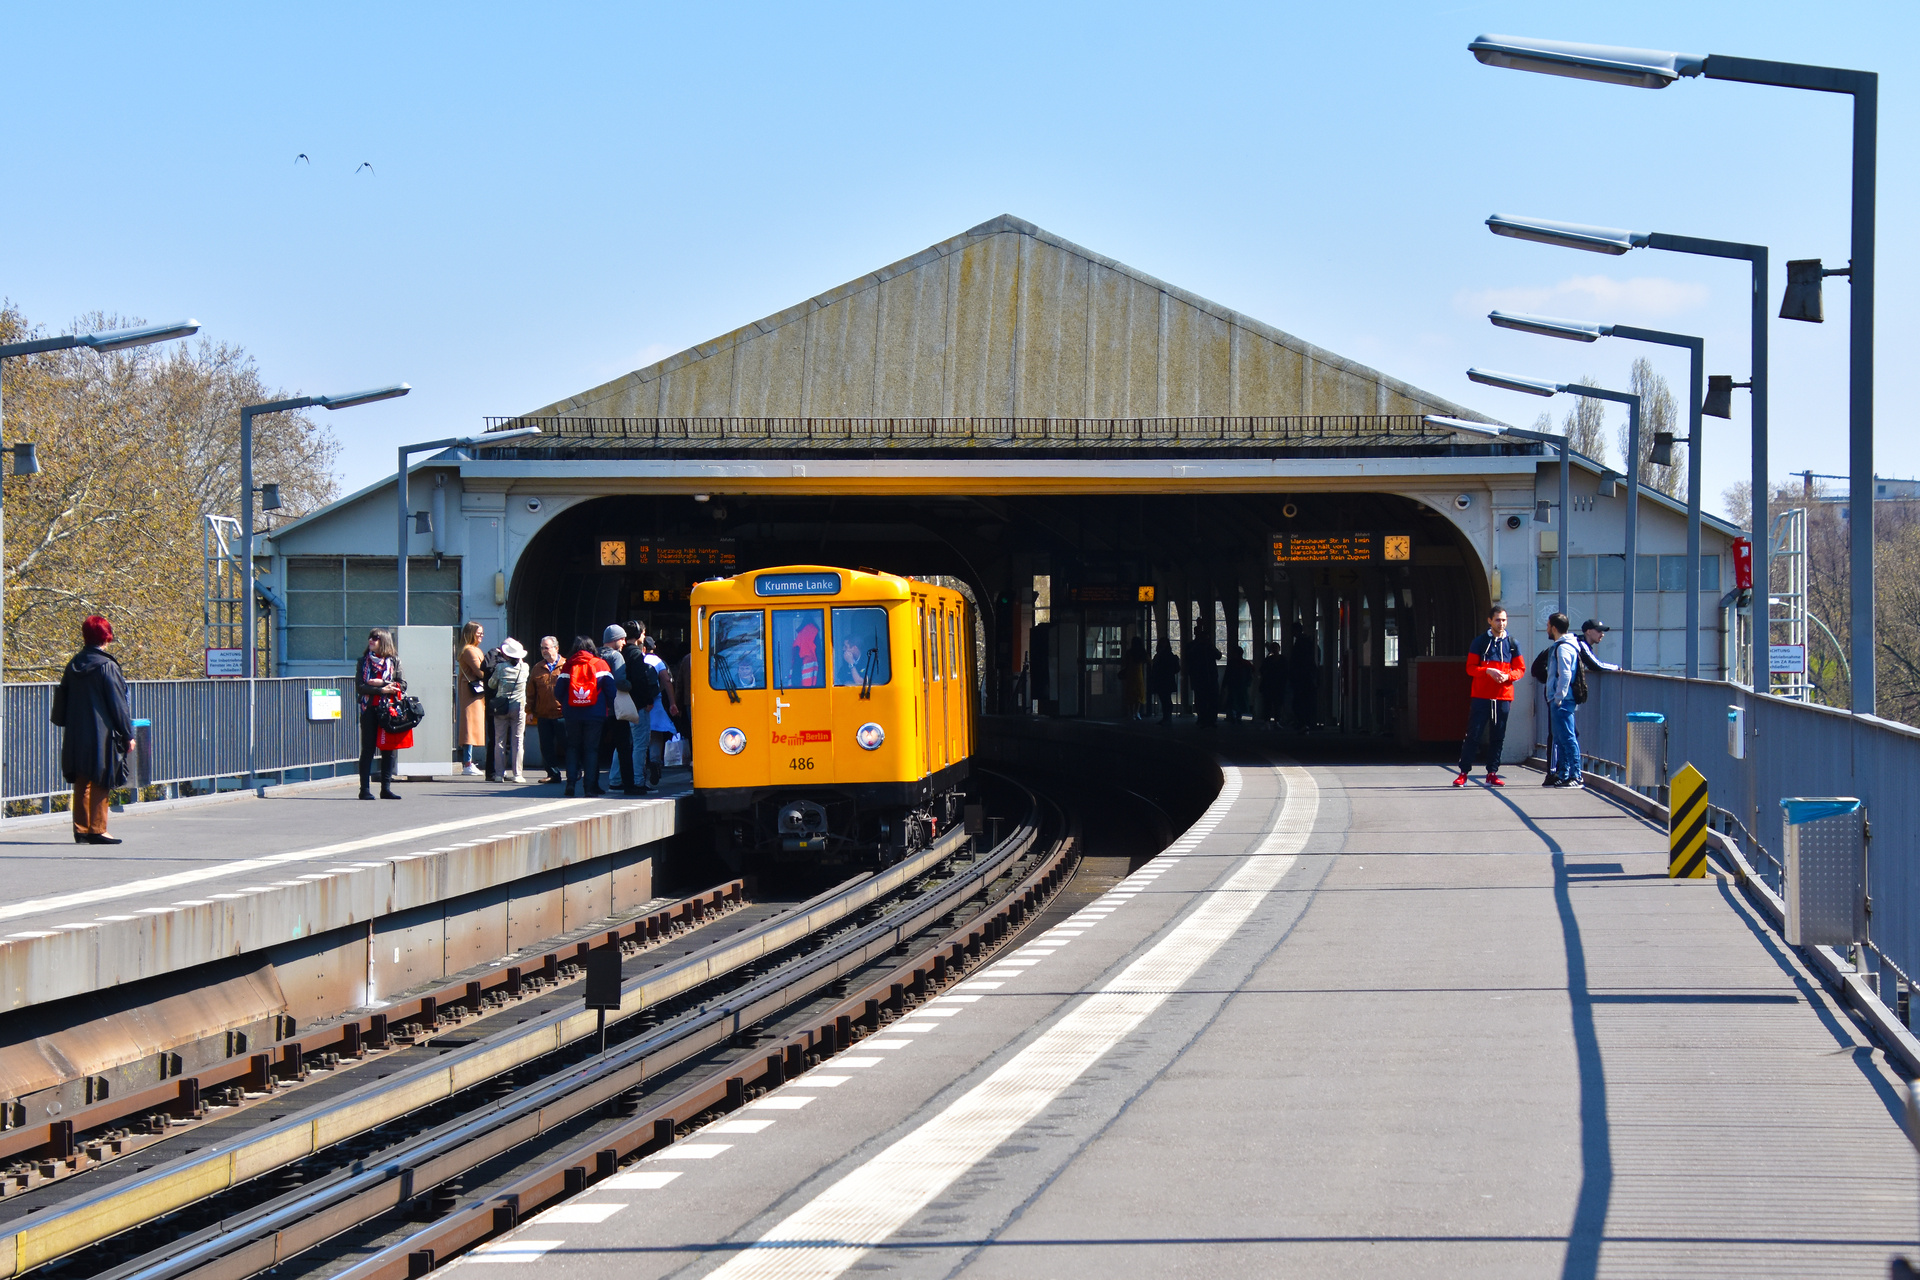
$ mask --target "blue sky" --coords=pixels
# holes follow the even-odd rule
[[[1920,441],[1898,373],[1915,342],[1913,241],[1916,99],[1894,58],[1920,27],[1912,5],[1746,3],[1575,4],[848,6],[40,6],[10,10],[0,58],[11,102],[0,292],[52,327],[95,308],[159,320],[195,315],[207,335],[244,344],[272,384],[314,393],[410,380],[409,399],[330,415],[350,487],[385,474],[393,442],[475,430],[484,415],[527,411],[776,310],[1005,212],[1496,417],[1526,425],[1546,402],[1468,384],[1467,365],[1623,386],[1634,356],[1648,353],[1680,389],[1684,357],[1615,340],[1585,347],[1491,329],[1489,304],[1703,334],[1711,372],[1748,374],[1744,266],[1645,251],[1615,259],[1494,238],[1481,223],[1494,210],[1770,244],[1775,308],[1788,257],[1848,258],[1849,103],[1834,96],[1693,80],[1653,93],[1479,67],[1463,46],[1484,30],[1881,70],[1878,451],[1881,474],[1920,475]],[[1829,280],[1826,325],[1773,323],[1773,471],[1845,472],[1846,283]],[[1708,494],[1747,474],[1745,393],[1732,423],[1708,423]]]

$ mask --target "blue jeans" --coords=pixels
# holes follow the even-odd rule
[[[1567,780],[1576,780],[1582,777],[1582,762],[1576,727],[1577,706],[1569,696],[1561,705],[1549,706],[1549,718],[1555,752],[1554,775]]]
[[[1463,775],[1471,772],[1477,747],[1484,732],[1488,740],[1486,771],[1490,776],[1499,774],[1505,735],[1511,716],[1512,702],[1507,700],[1472,698],[1470,702],[1470,725],[1462,744],[1459,769]]]

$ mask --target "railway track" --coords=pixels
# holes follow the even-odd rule
[[[958,831],[907,862],[846,884],[650,971],[624,976],[619,1010],[608,1012],[609,1043],[599,1050],[599,1016],[569,1002],[370,1084],[94,1192],[45,1207],[0,1238],[0,1278],[36,1270],[90,1280],[242,1280],[265,1271],[385,1280],[417,1276],[554,1200],[583,1189],[667,1142],[698,1115],[740,1105],[860,1038],[974,966],[1065,880],[1074,848],[1066,817],[1052,802],[1002,780],[1024,798],[1025,813],[1007,839],[976,855]]]

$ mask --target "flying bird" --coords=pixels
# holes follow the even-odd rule
[[[363,169],[372,174],[376,172],[370,162],[362,162],[354,172],[356,175]]]
[[[301,153],[296,156],[295,163],[306,161],[310,166],[311,162],[308,156],[304,153]]]

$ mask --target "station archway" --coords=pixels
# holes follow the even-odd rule
[[[512,632],[528,642],[544,634],[597,636],[608,621],[645,620],[671,663],[687,651],[687,597],[693,582],[731,572],[792,563],[837,564],[958,580],[979,601],[982,630],[982,694],[987,710],[1114,718],[1122,714],[1121,660],[1134,638],[1184,647],[1198,628],[1229,656],[1238,645],[1254,663],[1271,637],[1290,655],[1297,639],[1313,651],[1313,697],[1283,716],[1323,732],[1415,740],[1421,663],[1458,657],[1481,626],[1490,597],[1485,564],[1452,516],[1415,498],[1390,493],[1322,491],[1032,495],[850,495],[630,493],[586,499],[555,515],[531,539],[513,567],[508,607]],[[1273,535],[1375,535],[1367,560],[1272,562]],[[1377,545],[1384,535],[1408,538],[1406,559],[1386,561]]]

